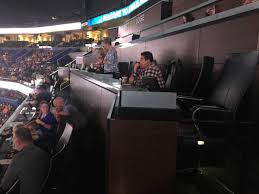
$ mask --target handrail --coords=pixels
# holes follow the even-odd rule
[[[49,75],[50,77],[58,73],[58,70],[57,70],[53,72]]]
[[[74,59],[74,60],[65,65],[65,67],[69,67],[70,65],[76,61],[76,59]]]
[[[68,56],[69,55],[66,55],[62,56],[62,57],[57,59],[57,64],[59,67],[60,60]]]
[[[27,100],[30,98],[28,96],[16,109],[15,111],[3,125],[0,129],[0,135],[3,131],[9,124],[13,122],[16,117],[17,119],[17,117],[22,109],[27,104]]]
[[[25,56],[29,55],[32,51],[32,49],[30,49],[26,48],[28,49],[27,52],[18,58],[16,59],[16,63],[22,60]]]
[[[70,81],[66,81],[60,84],[60,91],[64,90],[66,88],[70,86]],[[66,84],[68,83],[68,85],[65,85]],[[65,86],[64,85],[65,85]]]
[[[161,38],[162,38],[175,34],[190,30],[196,29],[200,27],[206,26],[223,21],[230,18],[237,17],[241,15],[247,14],[251,14],[251,12],[259,12],[259,1],[252,3],[238,7],[225,11],[218,13],[214,15],[205,17],[191,22],[170,28],[159,33],[149,35],[136,40],[131,41],[130,43],[135,44],[141,42],[149,41],[154,40]]]
[[[54,56],[48,59],[47,62],[51,60],[57,56],[62,54],[70,49],[71,48],[68,48],[66,49],[62,51],[61,51]]]

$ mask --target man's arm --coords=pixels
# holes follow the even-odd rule
[[[130,76],[129,81],[130,84],[136,84],[138,81],[139,80],[142,78],[139,76],[139,72],[138,72],[140,67],[140,63],[138,62],[136,63],[135,63],[133,71],[133,74]]]
[[[160,70],[158,70],[157,75],[157,81],[160,87],[161,88],[165,88],[165,82],[163,78],[162,74]]]

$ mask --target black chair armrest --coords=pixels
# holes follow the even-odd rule
[[[186,96],[178,95],[177,98],[178,100],[187,101],[199,102],[203,102],[205,100],[203,99],[195,98],[191,96]]]
[[[197,105],[202,105],[204,104],[204,100],[203,99],[195,98],[194,98],[190,96],[177,96],[177,103],[181,110],[186,111],[188,111],[193,107]]]
[[[192,119],[194,123],[203,123],[226,124],[233,123],[233,125],[235,121],[234,118],[234,113],[230,110],[215,106],[196,106],[192,108]]]

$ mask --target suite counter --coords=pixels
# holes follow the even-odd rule
[[[144,119],[120,118],[114,116],[119,92],[124,89],[120,85],[118,80],[113,79],[104,75],[78,71],[76,70],[71,70],[70,75],[71,96],[73,101],[83,113],[88,121],[91,130],[94,130],[98,138],[104,142],[97,141],[99,145],[104,145],[105,152],[104,157],[103,170],[100,176],[105,175],[103,182],[98,186],[106,189],[102,193],[113,194],[119,194],[123,193],[127,194],[164,193],[173,193],[174,188],[176,165],[176,148],[177,142],[176,134],[177,122],[174,120],[154,120]]]

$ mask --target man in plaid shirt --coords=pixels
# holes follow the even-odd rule
[[[141,54],[140,62],[136,63],[134,66],[134,72],[132,76],[130,77],[129,82],[134,85],[139,86],[143,85],[143,77],[147,77],[152,78],[157,81],[158,84],[160,88],[164,88],[165,86],[165,82],[163,78],[162,74],[158,66],[153,63],[153,56],[151,52],[147,51],[142,53]]]

